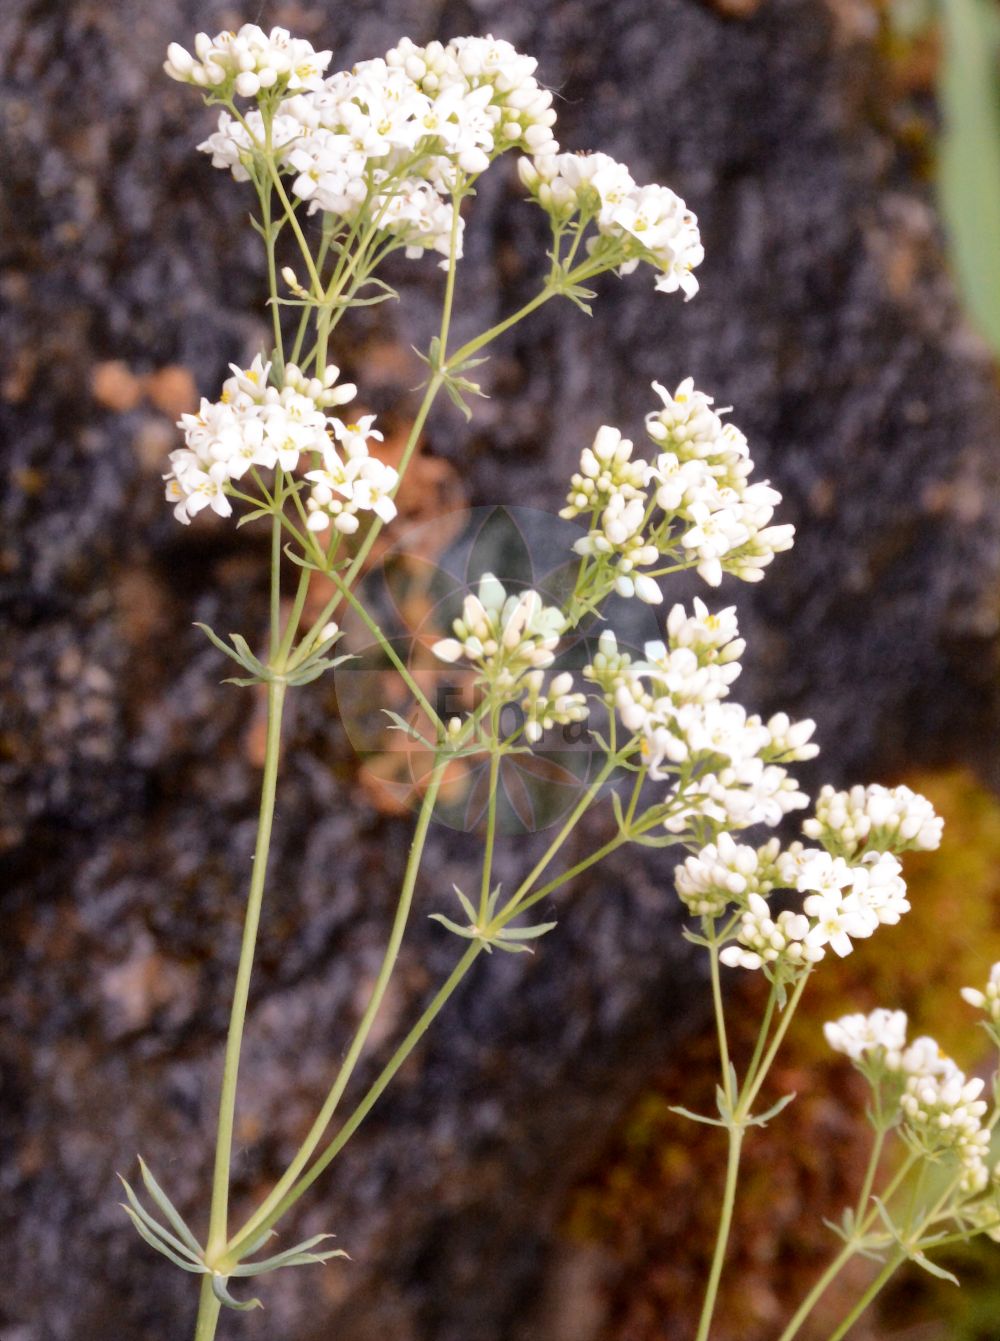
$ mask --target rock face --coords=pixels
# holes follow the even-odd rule
[[[8,469],[0,545],[4,948],[11,969],[3,1019],[7,1149],[2,1172],[8,1229],[3,1341],[136,1341],[188,1334],[192,1283],[147,1251],[118,1211],[114,1169],[129,1170],[139,1149],[200,1228],[205,1215],[219,1066],[253,839],[261,708],[251,694],[219,685],[220,663],[191,621],[258,634],[266,617],[263,549],[245,530],[172,522],[158,482],[176,414],[196,388],[213,395],[227,364],[263,343],[261,268],[244,192],[192,150],[211,123],[194,96],[158,73],[165,43],[232,21],[228,8],[188,2],[49,5],[10,0],[0,21],[5,61],[0,427]],[[912,181],[886,128],[874,20],[863,5],[773,0],[732,17],[689,0],[556,0],[546,5],[388,0],[380,6],[270,6],[265,16],[334,46],[342,63],[381,52],[397,38],[494,31],[540,57],[542,78],[559,90],[560,139],[567,148],[600,147],[679,191],[700,215],[707,254],[695,303],[654,296],[648,277],[603,281],[594,319],[552,304],[498,348],[472,428],[440,408],[426,432],[429,451],[456,464],[471,503],[524,502],[555,511],[579,448],[602,420],[638,429],[653,377],[672,384],[689,374],[735,412],[802,537],[760,589],[738,591],[750,644],[740,698],[819,719],[823,779],[883,776],[918,758],[972,759],[994,724],[998,524],[995,484],[1000,404],[988,360],[958,318],[925,189]],[[419,1341],[582,1341],[597,1316],[557,1248],[561,1198],[643,1076],[702,1010],[674,914],[666,855],[614,863],[559,900],[560,927],[536,956],[482,960],[431,1038],[296,1219],[296,1231],[335,1230],[354,1261],[268,1279],[266,1315],[223,1317],[221,1337]],[[332,686],[322,682],[295,696],[245,1058],[234,1197],[246,1205],[277,1175],[312,1117],[375,969],[412,823],[377,813],[356,785]],[[543,267],[541,223],[511,181],[488,184],[471,218],[458,330],[472,332],[529,296]],[[418,911],[372,1066],[454,961],[454,947],[426,917],[473,868],[470,842],[443,828],[432,839]],[[364,353],[427,341],[440,280],[430,264],[415,267],[407,305],[348,322],[339,355],[375,409],[412,405],[413,366],[388,359],[369,393]],[[518,841],[501,852],[500,877],[516,880],[537,846]]]

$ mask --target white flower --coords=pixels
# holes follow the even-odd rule
[[[552,677],[546,687],[544,671],[536,670],[528,673],[524,679],[526,691],[520,703],[525,716],[524,734],[529,743],[534,744],[541,739],[543,732],[558,724],[563,725],[585,721],[589,712],[586,697],[583,693],[573,692],[573,679],[570,673],[564,672]]]
[[[693,915],[703,917],[720,917],[732,902],[742,903],[749,893],[766,894],[771,888],[770,876],[777,851],[777,842],[758,849],[736,843],[729,833],[721,833],[716,843],[709,844],[676,868],[674,874],[677,893]]]
[[[952,1059],[943,1052],[936,1040],[928,1036],[920,1036],[907,1047],[901,1057],[901,1068],[908,1076],[921,1077],[933,1076],[942,1077],[950,1077],[960,1074],[959,1069]]]
[[[839,793],[829,786],[822,787],[816,802],[815,817],[804,822],[803,831],[810,837],[820,841],[831,850],[852,855],[863,847],[870,851],[932,850],[940,845],[943,823],[927,799],[904,786],[894,788],[872,785],[867,787],[857,786]]]
[[[291,38],[287,30],[275,27],[268,35],[257,24],[243,24],[237,32],[225,31],[212,38],[201,32],[195,38],[195,57],[178,43],[169,44],[164,70],[171,78],[209,90],[221,97],[230,90],[246,98],[256,97],[262,90],[274,89],[280,93],[318,87],[332,55],[330,51],[316,51],[307,40]]]
[[[565,617],[558,607],[545,605],[539,593],[532,589],[510,595],[494,575],[487,572],[480,581],[477,593],[465,596],[461,616],[452,623],[454,638],[446,638],[432,645],[431,651],[441,660],[451,663],[463,658],[478,666],[481,682],[512,700],[519,695],[515,691],[528,672],[547,669],[553,663],[561,634],[565,626]],[[563,697],[563,682],[556,677],[557,689],[550,687],[547,699]],[[541,682],[528,683],[528,696],[542,697]],[[540,719],[548,715],[546,709],[539,709]],[[575,706],[575,697],[563,707]],[[581,720],[571,716],[566,720]]]
[[[967,987],[961,989],[961,995],[966,1002],[975,1008],[985,1012],[991,1021],[995,1024],[1000,1023],[1000,961],[991,967],[989,978],[983,990]]]
[[[737,934],[739,944],[727,946],[720,952],[720,961],[728,966],[753,969],[774,965],[780,959],[791,965],[811,963],[822,957],[822,951],[818,951],[807,942],[808,919],[802,915],[786,911],[773,918],[765,899],[752,891],[747,898],[748,907],[741,917]]]
[[[907,1018],[905,1012],[879,1008],[866,1015],[860,1013],[847,1015],[824,1025],[824,1034],[829,1045],[835,1051],[843,1054],[856,1063],[873,1059],[890,1071],[899,1071],[902,1066],[902,1054],[906,1044]]]
[[[979,1097],[984,1087],[982,1078],[967,1079],[956,1066],[944,1073],[910,1075],[900,1102],[903,1116],[910,1135],[930,1154],[953,1148],[968,1171],[968,1177],[973,1187],[979,1180],[979,1169],[989,1148],[989,1131],[982,1126],[981,1120],[989,1105]]]

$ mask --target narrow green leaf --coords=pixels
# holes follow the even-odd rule
[[[749,1119],[747,1125],[764,1127],[796,1098],[796,1093],[791,1093],[784,1096],[763,1114]]]
[[[525,940],[534,939],[542,936],[556,927],[557,923],[554,921],[546,923],[523,927],[504,927],[498,933],[498,938],[502,940]]]
[[[273,515],[271,509],[267,508],[259,508],[238,518],[236,523],[237,529],[248,523],[265,517],[269,517]]]
[[[145,1186],[150,1195],[177,1232],[180,1237],[199,1260],[203,1255],[201,1246],[141,1156],[138,1156],[138,1162]]]
[[[910,1259],[919,1267],[934,1277],[948,1281],[956,1286],[960,1286],[960,1280],[951,1272],[928,1259],[923,1252],[919,1251],[911,1255]]]
[[[194,1274],[205,1274],[207,1270],[204,1264],[193,1264],[168,1247],[166,1243],[156,1237],[132,1208],[123,1203],[119,1203],[128,1215],[140,1236],[154,1249],[184,1271]]]
[[[453,890],[469,920],[470,926],[474,926],[477,921],[477,913],[471,901],[461,890],[458,886],[453,884]]]
[[[224,1306],[238,1311],[249,1311],[256,1308],[263,1308],[263,1303],[257,1298],[252,1298],[244,1302],[237,1301],[229,1292],[227,1288],[227,1278],[213,1273],[212,1278],[212,1289],[215,1296]]]
[[[441,913],[428,914],[430,920],[434,920],[438,922],[448,930],[455,934],[467,939],[478,939],[479,933],[469,926],[464,927],[459,925]]]
[[[131,1209],[151,1232],[161,1238],[183,1256],[197,1262],[201,1261],[201,1250],[195,1241],[193,1250],[156,1220],[143,1206],[127,1181],[119,1174],[118,1176],[127,1196]]]
[[[252,651],[245,638],[238,634],[230,634],[231,640],[244,665],[249,669],[262,676],[266,674],[267,669]]]
[[[681,1106],[670,1106],[668,1110],[681,1116],[687,1119],[701,1124],[714,1126],[724,1128],[728,1127],[730,1123],[715,1118],[711,1118],[694,1112]]]
[[[231,1276],[247,1277],[279,1269],[284,1266],[303,1265],[322,1263],[335,1257],[347,1258],[348,1254],[342,1249],[325,1250],[320,1253],[311,1251],[318,1244],[334,1237],[331,1233],[318,1235],[288,1249],[260,1261],[243,1263],[231,1272]]]

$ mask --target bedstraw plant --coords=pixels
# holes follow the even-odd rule
[[[734,607],[668,606],[661,637],[635,655],[619,642],[608,618],[611,598],[661,607],[664,578],[692,570],[713,593],[725,579],[755,583],[793,539],[793,527],[773,521],[780,494],[755,478],[747,438],[691,379],[654,387],[640,448],[618,428],[596,422],[560,514],[580,528],[558,598],[483,574],[432,651],[443,666],[461,667],[473,688],[467,712],[440,716],[366,604],[358,581],[380,533],[396,516],[395,498],[439,392],[467,416],[480,389],[473,377],[492,341],[546,303],[565,300],[588,313],[596,276],[650,271],[658,293],[693,298],[702,250],[696,217],[668,187],[636,184],[628,168],[600,152],[559,151],[552,94],[536,80],[536,62],[500,39],[469,37],[420,47],[405,39],[383,57],[328,76],[331,54],[285,32],[250,25],[168,50],[166,74],[195,88],[219,111],[217,129],[199,147],[249,192],[267,264],[272,345],[179,422],[184,444],[171,453],[165,491],[183,525],[205,510],[270,530],[270,632],[265,646],[203,630],[236,668],[233,683],[265,690],[267,730],[257,837],[223,1069],[213,1173],[204,1234],[189,1226],[143,1162],[144,1198],[126,1183],[126,1211],[147,1243],[200,1282],[195,1341],[212,1341],[222,1310],[258,1307],[243,1280],[346,1256],[325,1234],[276,1252],[267,1242],[346,1144],[476,961],[486,952],[527,953],[556,923],[536,920],[539,906],[576,875],[628,844],[679,849],[675,888],[692,920],[685,936],[706,956],[721,1059],[716,1113],[684,1115],[717,1126],[728,1143],[727,1175],[696,1341],[710,1337],[745,1139],[794,1097],[759,1111],[759,1095],[808,982],[824,961],[898,921],[909,909],[900,855],[938,846],[942,825],[927,801],[903,787],[823,788],[798,841],[744,842],[747,830],[776,827],[810,804],[788,768],[817,754],[812,721],[763,720],[729,699],[744,648]],[[393,721],[428,753],[408,862],[381,964],[359,1023],[310,1130],[282,1176],[242,1224],[231,1218],[229,1200],[237,1079],[279,775],[284,702],[342,661],[344,611],[363,623],[412,695],[418,717]],[[979,1232],[1000,1237],[999,1178],[988,1151],[999,1108],[927,1038],[907,1043],[905,1016],[881,1009],[827,1025],[829,1044],[851,1058],[871,1083],[872,1156],[858,1201],[834,1227],[840,1250],[780,1336],[792,1341],[831,1281],[857,1253],[874,1259],[871,1284],[830,1340],[838,1339],[904,1261],[940,1275],[932,1250]],[[397,963],[445,770],[472,756],[486,761],[490,783],[476,887],[447,893],[425,880],[438,922],[456,941],[456,961],[366,1093],[345,1113],[341,1106]],[[433,253],[442,268],[440,329],[424,353],[426,388],[396,468],[380,458],[374,416],[348,417],[356,390],[328,360],[332,333],[353,308],[393,298],[384,263],[398,252],[417,262]],[[481,174],[512,157],[524,195],[547,217],[551,238],[535,295],[516,312],[456,347],[451,337],[466,214]],[[586,729],[597,764],[542,855],[513,890],[493,880],[500,765],[561,731]],[[752,1058],[740,1075],[729,1056],[724,1005],[723,970],[764,974],[771,987]],[[589,808],[611,798],[615,835],[567,870],[559,853]],[[584,627],[600,632],[591,659],[577,674],[558,665],[564,642]],[[985,990],[965,993],[1000,1042],[1000,965]],[[313,584],[330,595],[318,617],[303,619]],[[882,1157],[890,1139],[903,1151],[894,1163]]]

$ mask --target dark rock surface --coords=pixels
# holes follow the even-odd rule
[[[137,374],[184,367],[213,395],[227,364],[262,342],[261,267],[241,190],[192,150],[212,121],[193,95],[158,73],[165,44],[240,18],[217,4],[8,0],[0,17],[5,148],[0,223],[0,428],[6,470],[0,538],[0,767],[5,956],[3,1186],[8,1248],[0,1317],[1,1341],[155,1341],[189,1335],[192,1283],[148,1252],[118,1211],[114,1176],[140,1149],[199,1228],[205,1215],[219,1066],[253,835],[259,709],[249,695],[219,686],[220,662],[190,622],[258,632],[264,618],[264,554],[247,533],[205,524],[181,532],[161,500],[158,474],[175,434],[147,398],[113,413],[92,395],[94,367],[119,359]],[[995,724],[1000,404],[990,363],[957,316],[932,209],[889,134],[873,15],[854,0],[772,0],[740,20],[691,1],[387,1],[383,4],[266,6],[263,22],[285,21],[351,60],[383,51],[396,37],[495,31],[540,57],[542,78],[560,90],[560,138],[568,148],[601,147],[681,192],[700,216],[707,252],[699,298],[688,306],[653,294],[647,277],[604,281],[594,319],[551,305],[497,349],[471,431],[442,409],[428,427],[429,449],[457,464],[473,503],[515,500],[555,509],[581,444],[603,419],[637,429],[654,377],[673,384],[689,373],[735,412],[802,537],[761,589],[738,591],[750,642],[741,698],[819,718],[823,777],[846,782],[929,758],[978,760]],[[265,1315],[223,1317],[221,1337],[350,1341],[584,1341],[589,1323],[556,1233],[563,1195],[643,1076],[699,1008],[677,929],[665,859],[627,857],[560,901],[560,927],[535,958],[482,961],[436,1033],[296,1219],[298,1231],[336,1230],[354,1263],[269,1279]],[[375,967],[412,821],[377,816],[353,781],[332,687],[322,682],[296,697],[244,1064],[235,1199],[246,1205],[280,1169],[310,1120]],[[470,222],[458,332],[473,331],[529,295],[541,266],[541,223],[512,184],[492,183]],[[453,963],[454,946],[421,915],[416,918],[377,1053]],[[431,911],[470,870],[469,842],[443,828],[433,836],[418,912]],[[428,265],[402,315],[380,308],[375,334],[425,344],[439,280]],[[509,843],[499,873],[514,880],[535,847]],[[370,399],[381,409],[413,383],[409,371]],[[337,355],[364,385],[349,331]]]

